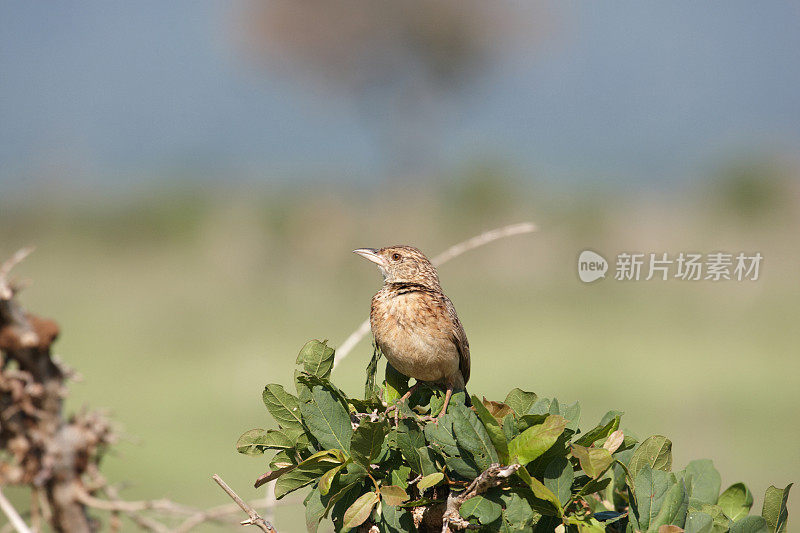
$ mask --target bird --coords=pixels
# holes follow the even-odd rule
[[[397,245],[381,248],[360,248],[352,251],[376,264],[383,275],[384,281],[382,288],[371,299],[370,324],[375,342],[393,368],[405,376],[416,379],[415,385],[400,398],[401,403],[406,401],[422,381],[438,385],[446,391],[444,404],[435,421],[445,414],[454,391],[464,391],[470,376],[470,349],[468,339],[452,302],[443,292],[436,269],[428,258],[417,248],[405,245]]]

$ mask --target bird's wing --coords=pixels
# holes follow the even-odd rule
[[[452,325],[452,340],[456,347],[459,354],[459,367],[465,386],[469,379],[471,367],[469,343],[465,332],[456,312],[455,308],[449,298],[444,295],[444,301],[446,310]]]

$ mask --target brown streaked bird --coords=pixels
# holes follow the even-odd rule
[[[437,418],[445,414],[453,391],[464,390],[470,375],[470,352],[468,340],[452,303],[442,290],[435,267],[419,249],[410,246],[398,245],[379,249],[361,248],[353,252],[377,264],[384,277],[384,285],[372,298],[370,321],[372,332],[377,345],[393,367],[402,374],[416,379],[417,383],[400,399],[405,402],[422,381],[436,384],[446,389],[445,402]]]

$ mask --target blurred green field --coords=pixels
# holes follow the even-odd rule
[[[26,244],[38,249],[16,272],[34,283],[21,297],[30,310],[56,319],[63,329],[56,351],[84,377],[72,387],[68,408],[108,408],[127,436],[103,466],[108,479],[128,482],[122,494],[129,499],[165,497],[201,507],[225,503],[227,498],[209,479],[216,472],[248,499],[260,495],[251,485],[268,461],[237,455],[233,445],[242,431],[269,423],[259,395],[267,382],[290,384],[295,355],[308,338],[326,338],[337,347],[367,315],[370,297],[381,285],[377,270],[349,252],[356,247],[409,243],[431,253],[494,226],[525,220],[538,222],[541,232],[492,243],[441,268],[442,285],[457,307],[473,348],[471,393],[501,400],[513,386],[583,404],[583,426],[592,426],[607,409],[624,409],[623,425],[641,437],[656,433],[671,437],[677,467],[695,458],[712,458],[723,477],[723,487],[744,480],[755,494],[757,510],[766,487],[800,480],[800,358],[800,280],[799,203],[795,188],[754,215],[715,205],[715,191],[693,191],[676,198],[598,190],[577,198],[553,190],[488,189],[497,193],[489,199],[480,187],[420,192],[411,186],[368,191],[330,191],[322,187],[268,191],[237,190],[147,191],[111,200],[94,193],[80,198],[43,197],[0,202],[0,257]],[[576,279],[576,255],[588,247],[612,259],[619,252],[760,251],[765,258],[758,282],[619,282],[609,279],[587,286]],[[366,340],[334,372],[333,379],[349,393],[360,392],[371,347]],[[281,533],[303,531],[302,509],[296,504],[279,507],[275,521]],[[790,495],[790,516],[800,514],[800,494]]]

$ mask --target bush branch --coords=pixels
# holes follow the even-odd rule
[[[442,533],[449,533],[454,529],[474,529],[478,528],[461,517],[459,511],[462,504],[469,499],[484,493],[491,488],[501,485],[522,466],[518,464],[504,466],[494,463],[469,484],[463,492],[457,494],[452,492],[448,495],[447,505],[442,518]]]
[[[263,531],[267,533],[278,533],[271,524],[265,520],[249,505],[240,498],[217,474],[212,476],[214,480],[234,501],[250,518],[240,523],[243,525],[254,525],[258,527]]]
[[[0,490],[0,508],[9,520],[9,522],[17,533],[32,533],[30,529],[10,502]]]

